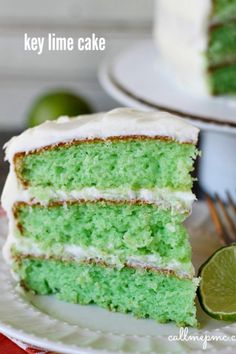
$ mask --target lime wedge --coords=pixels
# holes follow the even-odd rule
[[[36,99],[36,100],[32,105],[27,118],[28,126],[32,127],[40,124],[47,120],[52,120],[56,119],[60,116],[67,115],[65,116],[74,117],[78,115],[89,114],[93,112],[89,104],[84,98],[73,93],[69,91],[63,90],[55,90],[57,91],[52,91],[45,94]]]
[[[198,292],[199,301],[204,311],[208,313],[212,317],[219,320],[230,321],[236,321],[236,244],[232,244],[232,245],[224,247],[218,250],[203,264],[199,270],[199,275],[201,278],[200,284]]]

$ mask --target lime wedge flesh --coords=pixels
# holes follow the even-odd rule
[[[199,301],[204,311],[208,313],[212,317],[220,320],[229,321],[236,321],[236,244],[232,244],[232,245],[224,247],[216,251],[201,267],[199,271],[199,275],[201,278],[200,284],[198,292]]]

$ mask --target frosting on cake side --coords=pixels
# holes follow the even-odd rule
[[[154,28],[154,39],[160,52],[160,56],[163,60],[166,67],[175,78],[177,83],[182,87],[186,85],[188,90],[190,88],[195,92],[199,94],[209,94],[209,90],[207,80],[207,65],[205,55],[207,49],[208,37],[208,28],[210,15],[212,7],[212,0],[157,0],[156,5],[156,12]]]

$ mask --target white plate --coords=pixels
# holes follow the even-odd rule
[[[203,341],[169,341],[167,336],[179,333],[179,329],[173,324],[159,324],[151,320],[139,320],[129,315],[114,313],[101,309],[95,306],[83,306],[64,303],[51,296],[37,296],[25,294],[17,288],[1,255],[0,260],[0,287],[1,291],[0,300],[0,331],[9,336],[43,348],[65,354],[86,353],[160,353],[201,353]],[[212,231],[212,227],[209,221],[207,209],[204,204],[199,203],[194,206],[194,211],[187,224],[192,236],[192,241],[195,266],[200,264],[220,245],[217,238]],[[198,312],[198,318],[202,326],[202,330],[190,329],[188,333],[195,334],[223,335],[230,336],[236,333],[236,324],[232,324],[213,320],[202,312],[199,307]],[[236,342],[230,342],[210,341],[208,345],[208,353],[236,353]],[[6,235],[1,235],[1,245]],[[2,220],[0,225],[2,231],[4,226]]]
[[[224,97],[198,96],[182,87],[167,70],[154,44],[151,40],[138,42],[138,43],[126,50],[107,59],[101,68],[99,74],[99,78],[102,85],[107,92],[121,103],[128,106],[141,109],[159,109],[168,111],[190,119],[201,128],[214,131],[236,133],[236,98]]]

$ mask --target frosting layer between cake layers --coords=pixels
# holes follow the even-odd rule
[[[35,197],[35,194],[31,194],[29,189],[23,189],[17,180],[14,172],[12,171],[9,176],[2,197],[2,202],[4,207],[7,212],[9,220],[9,235],[4,249],[5,257],[10,262],[12,258],[12,245],[19,252],[25,255],[29,255],[42,256],[46,253],[52,256],[61,256],[65,259],[83,260],[87,258],[99,259],[111,264],[121,265],[121,259],[119,254],[109,255],[105,254],[95,247],[83,247],[74,245],[66,245],[58,248],[52,247],[50,253],[39,245],[36,240],[30,240],[18,235],[17,228],[17,220],[13,213],[13,207],[18,202],[23,202],[27,204],[38,203],[47,208],[49,204],[48,198]],[[131,202],[137,203],[137,201],[156,205],[161,210],[167,210],[174,215],[181,213],[183,220],[190,211],[193,200],[196,197],[190,192],[174,192],[167,189],[160,189],[154,192],[149,190],[143,191],[130,191],[126,194],[122,195],[116,191],[107,191],[101,192],[93,189],[86,191],[77,191],[65,195],[65,192],[57,193],[57,198],[50,194],[50,202],[63,202],[66,208],[67,203],[83,201],[99,201],[100,199],[109,200],[119,204],[122,200],[124,203]],[[189,260],[184,263],[174,259],[168,260],[157,254],[144,254],[146,255],[127,256],[126,261],[127,263],[140,266],[148,266],[165,269],[173,270],[180,276],[192,276],[194,271],[191,262],[189,253]]]
[[[15,253],[32,254],[39,256],[43,255],[60,257],[64,259],[72,258],[76,260],[91,259],[99,259],[109,264],[121,267],[126,263],[165,269],[175,269],[186,275],[192,271],[191,260],[191,254],[186,231],[181,224],[186,215],[170,214],[169,210],[162,210],[153,205],[131,204],[127,202],[117,203],[106,201],[90,202],[80,201],[79,203],[75,202],[66,205],[53,203],[46,207],[38,204],[32,205],[21,203],[14,205],[14,212],[17,228],[15,235]]]

